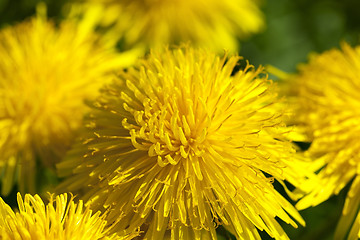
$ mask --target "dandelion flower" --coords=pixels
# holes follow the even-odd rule
[[[58,195],[55,199],[51,196],[49,203],[45,205],[41,198],[37,195],[33,196],[27,193],[23,201],[20,193],[17,193],[17,199],[19,210],[15,212],[0,198],[0,238],[4,240],[20,239],[25,240],[46,240],[50,239],[63,240],[78,239],[76,240],[101,239],[126,239],[114,234],[109,235],[106,225],[105,215],[98,212],[92,215],[92,210],[85,208],[82,200],[77,203],[74,202],[72,196],[69,201],[67,194]]]
[[[250,65],[232,75],[240,57],[221,58],[207,51],[185,47],[172,50],[154,51],[136,67],[120,73],[116,80],[103,89],[101,96],[95,101],[87,122],[87,131],[62,162],[57,165],[60,176],[68,177],[59,187],[60,191],[81,192],[84,200],[95,209],[111,209],[108,219],[113,223],[121,214],[121,220],[113,230],[131,232],[140,226],[145,239],[161,239],[166,236],[176,239],[216,239],[215,226],[223,225],[240,239],[260,239],[257,229],[263,230],[276,239],[288,239],[275,217],[297,228],[294,219],[303,225],[304,221],[292,205],[275,190],[272,183],[275,179],[282,183],[286,180],[298,187],[306,176],[301,159],[296,155],[293,145],[285,139],[289,131],[283,123],[283,114],[274,110],[278,103],[274,84]]]
[[[110,27],[112,33],[123,40],[126,46],[145,45],[151,48],[156,48],[165,44],[177,44],[181,42],[190,42],[197,46],[204,47],[218,51],[222,51],[225,48],[232,51],[238,51],[238,38],[245,38],[252,34],[259,32],[263,27],[264,23],[263,16],[256,0],[226,0],[222,1],[214,0],[177,0],[173,1],[163,0],[93,0],[79,1],[84,3],[81,5],[82,11],[92,11],[95,18],[97,11],[98,23],[104,27]]]
[[[344,42],[341,50],[333,49],[322,54],[312,56],[308,64],[302,65],[299,69],[299,74],[289,83],[293,85],[292,91],[295,105],[297,109],[296,122],[312,143],[307,152],[312,157],[318,159],[313,162],[313,171],[321,169],[318,174],[319,180],[318,184],[312,184],[312,191],[298,203],[297,208],[302,209],[320,204],[331,196],[338,193],[353,180],[348,194],[340,221],[334,239],[343,239],[351,226],[349,239],[358,239],[360,235],[360,213],[358,209],[360,205],[360,143],[359,139],[360,133],[360,99],[359,95],[360,87],[360,47],[353,48]]]
[[[34,192],[35,167],[38,158],[45,167],[54,167],[54,163],[63,155],[73,139],[74,132],[81,124],[82,117],[87,108],[83,103],[84,99],[96,95],[99,87],[111,77],[110,73],[114,68],[118,68],[127,61],[109,47],[102,45],[99,38],[90,32],[86,22],[75,22],[75,20],[65,20],[58,28],[46,19],[46,9],[44,5],[39,5],[38,16],[17,25],[0,30],[0,157],[0,176],[2,183],[1,194],[7,195],[17,180],[21,191]]]

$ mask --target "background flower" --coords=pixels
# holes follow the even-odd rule
[[[359,79],[360,73],[360,47],[351,48],[348,44],[344,43],[341,50],[333,49],[319,55],[311,56],[309,63],[299,66],[299,74],[293,77],[289,83],[297,90],[293,98],[294,104],[297,108],[295,121],[304,131],[312,143],[307,151],[309,155],[314,157],[313,170],[318,171],[320,180],[317,184],[313,184],[312,191],[296,205],[301,209],[318,205],[334,194],[338,194],[350,181],[354,180],[348,193],[342,217],[335,235],[335,239],[344,239],[351,224],[352,229],[348,239],[357,239],[360,232],[360,223],[357,219],[352,226],[352,222],[357,214],[360,203],[360,187],[358,174],[360,170],[360,145],[359,141],[360,131],[360,98],[358,94],[360,87]]]
[[[27,191],[35,192],[36,167],[39,160],[44,167],[54,167],[54,163],[61,158],[71,143],[77,129],[81,125],[83,114],[88,110],[83,101],[96,95],[99,87],[111,78],[111,71],[123,65],[125,61],[120,54],[116,54],[114,48],[103,45],[100,38],[92,33],[86,21],[77,22],[71,19],[65,20],[57,27],[51,22],[46,19],[46,8],[41,4],[38,11],[38,16],[19,24],[2,29],[0,33],[0,163],[1,195],[7,195],[17,180],[21,192]]]
[[[239,57],[221,58],[206,51],[185,48],[171,51],[153,52],[139,66],[120,73],[119,78],[105,88],[93,106],[93,110],[87,123],[87,136],[73,148],[65,160],[57,165],[60,175],[68,178],[58,187],[63,191],[83,192],[82,197],[95,209],[111,209],[108,220],[112,222],[121,217],[114,230],[131,232],[141,226],[146,239],[161,239],[167,234],[180,239],[193,239],[200,236],[216,239],[215,225],[223,225],[240,239],[260,239],[257,229],[263,230],[276,239],[287,239],[275,216],[297,228],[292,218],[304,225],[303,220],[291,204],[274,189],[272,183],[275,179],[282,183],[285,179],[299,188],[307,174],[300,159],[291,143],[285,140],[289,130],[284,126],[282,113],[277,110],[278,101],[273,83],[260,75],[262,69],[254,70],[250,64],[232,75]]]
[[[260,31],[264,25],[263,16],[259,8],[257,0],[226,0],[222,1],[212,0],[177,0],[173,1],[161,0],[105,0],[97,1],[89,0],[87,1],[78,1],[83,3],[82,7],[83,11],[92,11],[94,18],[99,18],[99,25],[103,27],[110,27],[114,38],[121,39],[125,48],[137,46],[144,46],[152,48],[162,47],[165,44],[178,44],[182,42],[190,42],[195,45],[218,51],[225,49],[232,51],[236,51],[239,49],[238,38],[242,39]]]

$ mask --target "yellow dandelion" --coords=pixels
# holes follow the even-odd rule
[[[27,191],[34,192],[34,186],[36,159],[40,159],[45,166],[52,167],[64,153],[69,146],[73,138],[74,132],[81,124],[82,117],[87,108],[83,103],[84,99],[96,95],[99,87],[111,77],[110,71],[121,66],[126,60],[111,48],[102,44],[100,38],[90,32],[90,28],[86,21],[76,22],[70,19],[64,21],[58,28],[46,19],[46,9],[44,5],[39,5],[38,16],[17,25],[0,30],[0,173],[2,184],[1,192],[4,196],[9,193],[14,183],[18,181],[21,192]]]
[[[100,212],[93,214],[89,207],[85,208],[82,200],[75,204],[72,196],[68,201],[67,193],[59,195],[54,199],[52,195],[49,203],[45,205],[41,198],[37,195],[33,196],[27,193],[23,201],[20,193],[17,193],[17,199],[19,210],[14,212],[0,197],[0,238],[3,240],[13,240],[17,239],[28,240],[47,240],[51,239],[62,240],[93,240],[101,239],[105,240],[116,239],[125,239],[125,237],[121,237],[114,234],[109,234],[109,228],[106,228],[106,224],[105,215]]]
[[[164,44],[176,44],[182,42],[190,42],[195,45],[221,51],[225,48],[232,51],[238,51],[238,38],[245,38],[252,34],[259,32],[263,27],[264,23],[263,16],[259,8],[258,0],[226,0],[222,1],[214,0],[177,0],[173,1],[163,0],[91,0],[81,1],[79,2],[86,2],[80,7],[85,11],[91,11],[94,17],[97,16],[100,25],[107,27],[111,26],[113,34],[122,39],[126,46],[143,45],[153,48],[160,47]]]
[[[344,239],[350,227],[352,228],[348,239],[358,239],[360,235],[360,213],[358,209],[360,205],[360,144],[359,140],[360,132],[360,99],[359,95],[360,85],[360,47],[353,48],[344,42],[341,50],[333,49],[322,54],[311,56],[309,63],[300,66],[298,75],[290,81],[294,102],[297,112],[295,121],[312,143],[306,154],[316,158],[312,167],[314,171],[319,171],[319,182],[313,185],[311,193],[302,199],[296,206],[300,209],[318,205],[333,195],[338,193],[349,183],[353,180],[346,201],[340,221],[334,239]]]
[[[60,175],[69,177],[59,186],[60,191],[79,191],[93,209],[111,209],[108,219],[111,223],[121,216],[121,220],[113,230],[131,232],[140,226],[145,239],[161,239],[165,236],[175,239],[216,239],[215,226],[223,225],[240,239],[260,239],[257,229],[265,232],[277,239],[288,239],[275,217],[297,228],[295,220],[304,226],[304,221],[292,205],[274,189],[272,183],[275,179],[283,184],[285,180],[299,187],[307,174],[292,144],[285,140],[289,130],[283,123],[283,114],[274,110],[279,103],[273,83],[264,76],[260,76],[262,69],[256,70],[250,65],[232,75],[240,57],[221,58],[209,52],[185,47],[171,51],[153,52],[139,66],[120,73],[114,82],[103,89],[101,96],[95,102],[87,123],[87,131],[82,141],[77,143],[66,159],[57,165]]]

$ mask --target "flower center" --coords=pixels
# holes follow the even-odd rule
[[[169,164],[176,165],[181,159],[195,156],[200,157],[205,152],[203,144],[206,139],[208,126],[210,121],[205,121],[208,115],[203,111],[199,111],[202,107],[198,106],[195,112],[194,105],[191,99],[186,99],[186,105],[179,95],[182,95],[177,88],[171,95],[166,94],[167,91],[162,90],[163,95],[158,98],[150,100],[150,98],[144,98],[142,102],[141,110],[135,110],[126,103],[124,103],[124,109],[133,115],[134,123],[129,123],[127,117],[123,119],[122,124],[130,133],[133,146],[139,150],[148,151],[148,155],[151,157],[157,156],[157,161],[159,165],[163,167]],[[136,87],[128,82],[127,85],[131,88]],[[180,94],[175,94],[177,92]]]

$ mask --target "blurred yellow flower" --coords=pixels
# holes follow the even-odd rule
[[[77,203],[74,202],[72,197],[68,200],[67,194],[58,195],[55,199],[51,196],[49,203],[45,205],[41,198],[37,195],[33,196],[27,193],[23,201],[20,193],[17,193],[17,199],[19,210],[14,212],[0,197],[0,238],[3,240],[13,240],[17,239],[28,240],[79,240],[116,239],[120,240],[126,238],[108,233],[110,229],[106,228],[105,214],[98,212],[93,214],[89,208],[85,208],[82,200]]]
[[[263,15],[259,8],[258,0],[225,0],[221,1],[215,0],[131,0],[79,0],[84,3],[81,7],[87,11],[91,11],[93,18],[97,18],[100,25],[107,27],[111,26],[112,32],[117,38],[121,38],[126,46],[143,45],[152,48],[162,47],[165,44],[177,44],[183,42],[190,42],[195,45],[218,51],[225,49],[232,51],[237,51],[239,47],[238,41],[260,31],[264,25]]]
[[[65,20],[56,28],[52,22],[46,20],[46,9],[44,5],[39,5],[38,16],[17,25],[8,27],[0,31],[0,161],[0,176],[2,184],[1,191],[2,195],[7,195],[16,181],[18,181],[21,192],[27,191],[34,192],[37,159],[47,167],[54,167],[54,165],[65,152],[72,140],[76,129],[81,125],[83,115],[87,110],[83,100],[97,94],[99,86],[112,77],[110,71],[123,65],[127,61],[111,47],[103,45],[100,38],[92,33],[86,21]]]
[[[284,124],[281,112],[276,112],[278,101],[273,83],[261,75],[262,69],[254,70],[251,64],[231,75],[240,57],[220,58],[208,51],[185,48],[153,52],[136,67],[120,73],[118,79],[103,89],[101,96],[93,103],[93,110],[87,122],[88,129],[82,140],[78,142],[65,160],[57,165],[60,176],[68,177],[59,187],[60,191],[81,192],[84,199],[95,209],[111,209],[108,218],[110,222],[122,218],[113,230],[131,232],[140,226],[145,239],[161,239],[165,236],[174,239],[216,239],[215,226],[223,225],[240,239],[260,239],[257,229],[263,230],[276,239],[288,239],[275,217],[297,228],[294,219],[304,226],[304,221],[292,205],[273,188],[274,179],[282,183],[286,180],[299,187],[307,174],[291,143],[285,140],[288,130]]]
[[[320,204],[331,196],[338,193],[349,183],[353,180],[345,204],[342,216],[335,234],[335,239],[344,239],[351,226],[351,230],[348,239],[358,239],[360,235],[360,214],[358,210],[360,205],[360,143],[359,139],[360,133],[360,47],[353,48],[344,42],[341,50],[333,49],[319,55],[312,55],[309,62],[299,67],[299,74],[290,78],[289,82],[294,104],[297,110],[295,122],[312,143],[307,152],[310,156],[317,159],[313,162],[313,171],[319,171],[319,182],[312,184],[312,191],[297,204],[298,209],[302,209]]]

